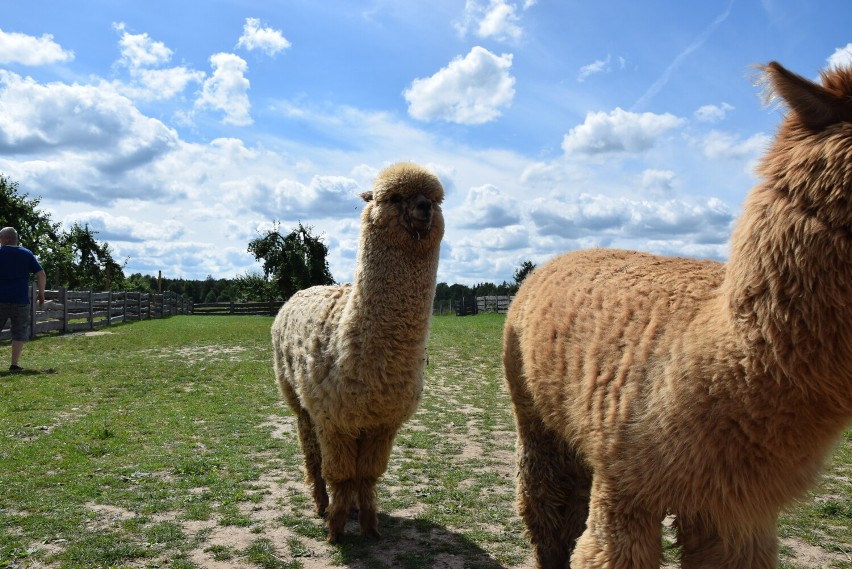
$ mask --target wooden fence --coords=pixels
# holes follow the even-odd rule
[[[456,300],[436,300],[433,306],[433,315],[455,314],[459,316],[473,315],[482,312],[489,312],[506,313],[514,296],[482,296],[480,297],[466,297]]]
[[[115,323],[165,317],[178,314],[191,314],[193,310],[192,301],[173,292],[159,294],[132,292],[117,292],[71,291],[63,289],[46,291],[44,309],[40,308],[36,300],[35,287],[31,287],[31,338],[38,334],[54,330],[64,333],[82,330],[90,330]],[[11,335],[7,327],[0,331],[0,339],[9,339]]]
[[[251,302],[237,303],[231,302],[194,304],[193,309],[193,315],[260,315],[275,316],[283,303],[279,301],[272,301],[270,302]]]
[[[482,296],[476,298],[477,312],[493,312],[505,314],[508,310],[514,296]]]
[[[35,288],[32,286],[31,319],[31,336],[55,330],[65,333],[83,330],[91,330],[115,323],[165,317],[173,315],[252,315],[275,316],[282,305],[281,301],[236,303],[232,302],[194,304],[188,299],[171,291],[160,294],[132,292],[107,292],[56,290],[45,291],[46,299],[44,309],[40,309],[35,299]],[[433,307],[433,314],[454,314],[462,316],[485,312],[506,313],[513,297],[509,296],[483,296],[451,301],[436,301]],[[8,327],[0,331],[0,340],[10,339],[10,331]]]

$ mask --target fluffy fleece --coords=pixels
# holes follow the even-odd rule
[[[504,332],[504,367],[518,428],[518,505],[541,568],[647,569],[661,564],[661,520],[673,514],[684,568],[776,568],[778,561],[777,518],[781,509],[810,486],[852,414],[852,68],[825,70],[820,85],[794,74],[774,62],[761,68],[769,93],[780,98],[789,109],[758,171],[763,181],[749,193],[731,242],[731,255],[727,264],[612,250],[588,250],[562,255],[534,272],[523,285],[510,309]]]
[[[445,194],[437,176],[418,166],[402,162],[384,169],[377,177],[373,191],[361,195],[367,202],[361,216],[360,242],[353,283],[339,287],[314,287],[295,294],[280,310],[272,326],[274,368],[280,390],[296,416],[299,437],[304,456],[307,482],[312,488],[318,514],[328,516],[328,541],[340,541],[350,509],[358,508],[361,533],[378,537],[375,483],[385,471],[397,430],[415,412],[422,394],[425,350],[435,291],[440,242],[445,229],[440,205]]]

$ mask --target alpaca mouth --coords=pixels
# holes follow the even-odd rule
[[[424,196],[420,195],[414,200],[413,207],[409,210],[408,220],[415,237],[419,238],[421,234],[427,233],[430,228],[433,216],[432,202]]]

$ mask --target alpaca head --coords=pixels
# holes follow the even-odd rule
[[[852,67],[835,67],[821,72],[821,85],[789,71],[774,61],[762,68],[769,99],[779,98],[789,110],[780,128],[774,145],[761,164],[759,172],[777,188],[786,191],[791,204],[804,214],[815,218],[829,231],[852,232]]]
[[[360,195],[368,203],[362,214],[363,232],[371,232],[388,244],[403,248],[413,245],[418,248],[427,247],[436,247],[442,238],[444,230],[444,221],[440,205],[444,197],[444,191],[438,177],[422,167],[409,163],[401,163],[390,166],[379,173],[372,191]]]

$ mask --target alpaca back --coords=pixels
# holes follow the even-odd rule
[[[279,310],[272,327],[273,361],[279,388],[285,396],[296,396],[298,400],[289,401],[291,405],[304,406],[310,413],[318,412],[322,401],[333,398],[337,389],[334,383],[325,381],[334,373],[337,364],[334,346],[336,331],[351,291],[351,285],[338,286],[317,286],[297,292]]]
[[[698,349],[693,327],[700,321],[705,326],[724,326],[713,318],[714,310],[707,307],[719,305],[718,288],[724,277],[723,266],[715,262],[659,257],[631,251],[594,249],[566,254],[537,269],[525,282],[512,304],[507,319],[507,345],[511,336],[523,361],[523,377],[506,377],[509,381],[524,382],[537,407],[537,413],[550,427],[592,454],[605,453],[608,447],[621,445],[619,431],[629,425],[622,422],[659,404],[655,398],[665,397],[665,374],[659,374],[661,363],[678,359],[678,354]]]

